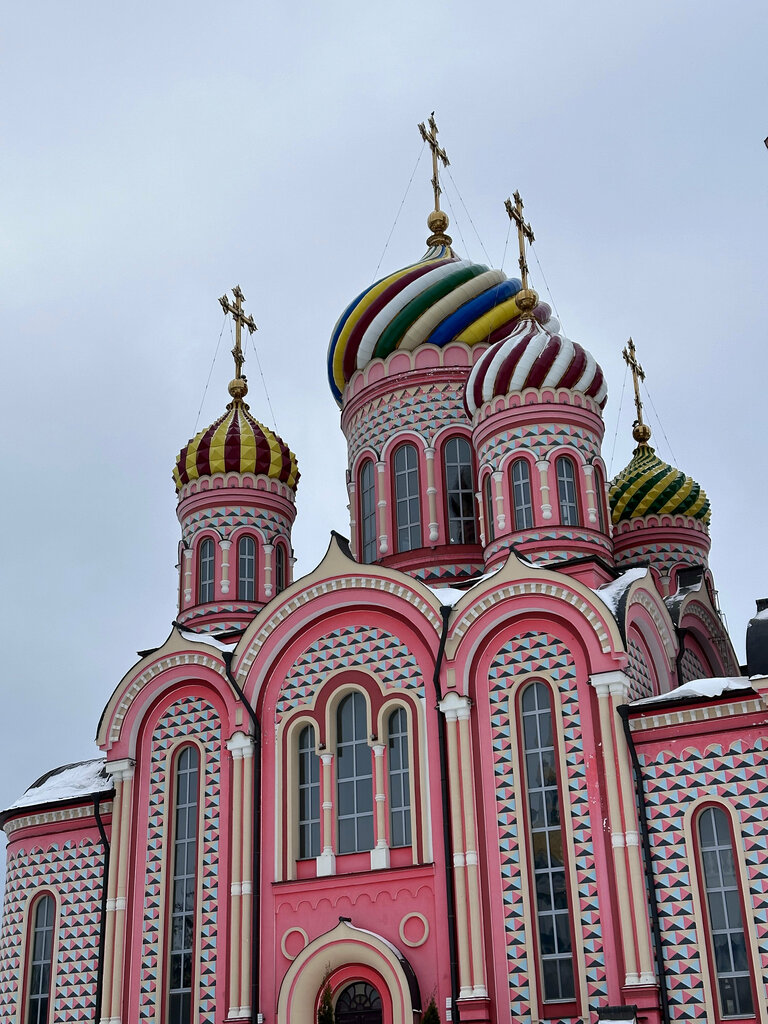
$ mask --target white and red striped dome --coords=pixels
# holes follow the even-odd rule
[[[480,358],[473,368],[466,386],[465,403],[471,417],[481,406],[495,397],[502,396],[529,388],[565,388],[588,395],[602,410],[607,400],[607,388],[602,370],[593,357],[580,345],[562,336],[559,322],[551,316],[543,326],[534,318],[520,319],[508,336],[492,345]]]

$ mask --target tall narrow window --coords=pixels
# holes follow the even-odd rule
[[[450,543],[461,544],[474,544],[476,540],[476,523],[474,507],[474,478],[471,447],[464,437],[455,437],[448,440],[444,447],[444,458],[448,531]]]
[[[168,1024],[192,1024],[192,990],[194,947],[198,814],[198,791],[199,757],[197,748],[191,745],[183,748],[176,762],[173,858],[173,872],[170,891],[170,916],[171,922],[169,956]]]
[[[565,1001],[575,998],[574,970],[563,837],[560,812],[558,783],[549,692],[543,683],[533,683],[524,690],[521,704],[526,776],[542,983],[545,1002]]]
[[[409,771],[409,759],[407,725],[407,715],[404,708],[399,707],[390,714],[388,724],[388,761],[391,847],[409,846],[411,842],[410,786]]]
[[[399,551],[408,551],[421,546],[420,506],[418,475],[418,458],[416,448],[410,444],[403,444],[397,450],[394,455],[397,544]]]
[[[337,799],[338,821],[338,850],[340,854],[365,851],[373,849],[373,783],[371,750],[367,741],[367,713],[365,699],[361,693],[353,692],[342,700],[337,710]]]
[[[285,589],[286,583],[286,557],[284,545],[278,542],[274,549],[274,570],[275,594],[279,594]]]
[[[238,543],[238,600],[251,602],[255,601],[255,572],[256,548],[254,539],[249,536],[242,536]]]
[[[198,553],[199,564],[198,569],[198,597],[200,603],[206,603],[214,600],[214,580],[215,554],[214,543],[211,538],[205,538],[199,546]]]
[[[513,462],[511,474],[515,529],[520,530],[531,529],[533,525],[533,515],[530,478],[530,468],[528,462],[524,459],[518,459]]]
[[[594,473],[594,485],[598,519],[598,527],[601,533],[606,533],[605,506],[605,488],[602,474],[599,468],[595,466]]]
[[[484,492],[485,513],[487,526],[487,543],[489,544],[493,542],[495,538],[494,511],[493,507],[492,484],[492,478],[490,473],[485,479]]]
[[[376,560],[376,511],[374,465],[370,459],[364,463],[360,476],[360,515],[362,562],[370,564]]]
[[[556,469],[561,525],[572,526],[579,526],[579,518],[574,465],[570,458],[562,456],[556,459]]]
[[[298,752],[299,781],[298,786],[299,808],[298,822],[299,828],[299,857],[303,859],[319,856],[320,850],[320,800],[319,761],[315,748],[315,729],[308,724],[299,733]]]
[[[754,1007],[741,898],[730,828],[726,812],[720,807],[707,807],[698,817],[698,829],[706,899],[710,949],[712,953],[717,983],[720,1011],[723,1018],[739,1017],[754,1014]]]
[[[47,1024],[49,1017],[49,1010],[51,983],[55,904],[53,897],[47,893],[37,900],[34,907],[31,941],[31,959],[29,971],[27,1024]]]

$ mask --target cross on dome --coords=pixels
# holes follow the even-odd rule
[[[445,233],[449,223],[448,215],[440,209],[440,196],[442,192],[439,180],[439,161],[447,168],[450,163],[444,148],[439,145],[437,140],[438,130],[433,111],[430,115],[428,120],[429,130],[423,121],[418,126],[422,139],[431,148],[433,172],[432,183],[434,195],[434,209],[428,217],[427,224],[432,234],[427,241],[428,246],[439,245],[451,245],[452,239]]]
[[[538,294],[528,287],[528,267],[525,248],[525,242],[532,244],[535,240],[533,231],[530,224],[525,222],[523,216],[524,205],[518,190],[513,193],[515,202],[513,206],[511,199],[507,198],[505,202],[505,208],[511,221],[515,222],[517,228],[519,248],[519,264],[522,282],[522,289],[516,297],[518,307],[524,316],[531,314],[538,301]]]
[[[622,353],[624,360],[632,372],[637,418],[633,426],[633,437],[638,443],[645,444],[651,439],[651,428],[644,423],[642,412],[643,405],[640,397],[639,382],[645,380],[645,374],[636,357],[636,349],[631,336]]]
[[[226,315],[231,314],[235,323],[235,344],[232,351],[235,363],[235,378],[230,382],[229,392],[233,399],[238,400],[244,398],[247,393],[247,382],[242,373],[242,367],[245,360],[241,343],[241,334],[242,326],[246,327],[251,335],[258,329],[252,316],[245,314],[242,307],[245,301],[245,297],[238,284],[232,290],[235,302],[231,302],[226,294],[218,299]]]

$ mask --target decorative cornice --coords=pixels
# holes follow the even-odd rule
[[[507,598],[511,598],[533,594],[562,600],[579,612],[590,624],[600,644],[602,652],[608,654],[611,650],[611,639],[603,621],[596,611],[580,595],[565,587],[548,582],[523,581],[500,587],[489,592],[464,612],[451,631],[451,637],[456,641],[461,640],[471,626],[481,615],[498,607],[499,603]]]
[[[633,717],[629,719],[632,732],[644,732],[656,729],[705,721],[711,721],[743,714],[752,714],[768,706],[768,700],[756,694],[755,697],[737,701],[727,701],[714,704],[678,709],[648,715],[641,718]],[[631,709],[639,713],[643,708]]]
[[[148,682],[168,669],[187,666],[194,666],[207,668],[218,674],[226,682],[226,672],[222,662],[211,656],[201,653],[183,653],[170,655],[159,659],[151,664],[137,677],[133,681],[123,695],[113,714],[109,732],[110,742],[114,743],[119,739],[123,721],[134,700]],[[206,642],[202,636],[200,643]]]
[[[275,629],[288,617],[310,602],[330,593],[353,589],[371,590],[390,594],[405,601],[417,610],[434,628],[439,633],[441,626],[441,620],[433,608],[413,590],[403,583],[377,577],[360,575],[338,578],[324,581],[294,595],[278,607],[250,640],[247,648],[237,667],[237,674],[240,679],[246,678],[259,650]]]
[[[93,804],[88,804],[75,807],[48,811],[32,814],[24,813],[24,808],[19,808],[20,817],[8,818],[2,828],[8,837],[22,829],[85,819],[93,816]],[[112,814],[112,800],[100,804],[101,813]]]

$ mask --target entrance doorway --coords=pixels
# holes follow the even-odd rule
[[[365,982],[356,982],[347,986],[340,994],[336,1003],[335,1016],[335,1024],[382,1024],[382,1007],[380,995],[373,986]]]

